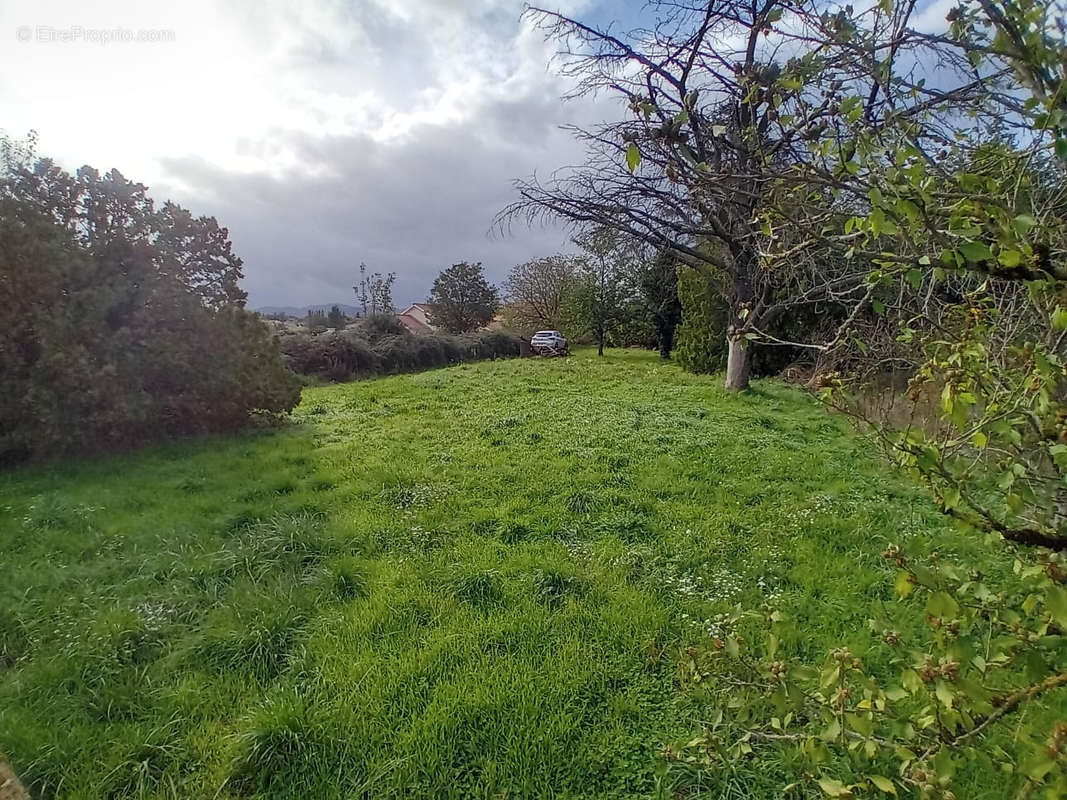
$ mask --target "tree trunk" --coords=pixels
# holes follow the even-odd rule
[[[727,341],[728,349],[725,388],[730,391],[746,390],[749,386],[750,372],[750,351],[749,342],[740,336],[734,336],[730,334]]]
[[[603,335],[598,337],[598,356],[602,357],[604,354],[604,339]]]
[[[757,253],[747,247],[740,247],[732,254],[735,270],[731,277],[731,290],[729,300],[729,323],[727,327],[727,362],[725,388],[729,391],[739,391],[748,389],[751,369],[751,342],[745,338],[746,320],[752,322],[750,316],[753,312],[756,298],[755,277],[758,271],[759,258]]]

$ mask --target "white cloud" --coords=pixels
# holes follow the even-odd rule
[[[484,234],[495,211],[510,199],[509,179],[565,162],[575,150],[554,127],[590,110],[558,101],[565,85],[547,66],[554,47],[520,20],[520,0],[333,0],[295,4],[281,0],[161,4],[130,0],[7,0],[0,9],[0,96],[6,130],[17,137],[32,128],[39,132],[41,151],[71,168],[87,163],[148,183],[156,199],[175,198],[195,212],[214,214],[231,229],[236,250],[245,257],[252,302],[344,300],[350,290],[352,265],[366,259],[374,268],[412,273],[401,282],[409,294],[421,296],[437,269],[459,259],[498,259],[494,272],[564,243],[562,233],[535,232],[506,243],[489,243]],[[172,41],[96,43],[91,30],[170,31]],[[77,41],[38,41],[39,30],[71,31]],[[570,0],[568,12],[588,6],[587,0]],[[17,40],[28,27],[31,41]]]

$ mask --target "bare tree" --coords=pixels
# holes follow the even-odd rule
[[[359,268],[360,272],[360,283],[353,287],[357,300],[361,303],[364,316],[376,314],[391,314],[394,310],[392,295],[392,287],[396,279],[396,273],[392,272],[383,276],[381,273],[368,273],[366,263],[361,263]]]
[[[682,262],[723,279],[729,306],[727,388],[742,389],[749,383],[751,343],[806,345],[823,352],[838,345],[872,296],[870,254],[850,252],[849,233],[840,232],[845,219],[870,207],[868,168],[852,157],[875,136],[908,143],[917,158],[936,161],[938,145],[951,139],[963,112],[976,113],[994,98],[1002,107],[1012,99],[996,89],[1006,71],[994,63],[976,66],[967,47],[945,37],[919,32],[911,22],[917,2],[881,3],[855,11],[851,5],[831,8],[812,0],[665,0],[650,4],[655,26],[619,35],[544,9],[530,8],[526,13],[561,45],[561,70],[575,81],[574,96],[607,93],[624,99],[632,116],[587,129],[570,128],[587,147],[587,163],[555,172],[550,180],[518,180],[519,199],[500,214],[499,223],[552,215],[580,226],[607,226],[673,252]],[[784,342],[774,334],[775,324],[792,308],[830,303],[839,309],[839,325],[815,342]],[[922,76],[936,69],[939,81],[927,83]]]
[[[564,329],[569,298],[574,294],[578,284],[579,263],[575,256],[554,255],[535,259],[513,267],[504,284],[505,297],[510,304],[511,316],[518,325],[538,329]]]

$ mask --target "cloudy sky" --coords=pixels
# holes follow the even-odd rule
[[[229,228],[237,252],[244,260],[251,306],[354,302],[351,288],[361,260],[374,271],[397,272],[396,301],[422,300],[439,269],[459,260],[483,261],[491,278],[500,281],[512,264],[567,247],[565,233],[554,229],[517,230],[506,239],[486,236],[495,213],[512,198],[510,179],[577,161],[578,152],[559,124],[587,121],[598,113],[592,105],[558,100],[566,86],[548,66],[553,47],[521,21],[518,0],[368,0],[185,2],[4,0],[0,12],[0,106],[4,130],[19,137],[32,128],[39,133],[39,150],[73,169],[85,162],[101,169],[117,167],[128,177],[147,184],[156,200],[174,199],[196,213],[214,215]],[[624,14],[623,0],[560,0],[552,5],[601,24]]]

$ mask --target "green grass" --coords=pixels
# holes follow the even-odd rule
[[[785,652],[817,661],[842,642],[865,655],[872,647],[866,619],[885,613],[916,635],[922,619],[890,605],[892,575],[878,555],[889,541],[945,552],[978,547],[946,525],[920,490],[880,466],[869,445],[800,392],[769,380],[743,396],[725,395],[717,378],[688,375],[646,353],[612,351],[602,360],[584,351],[569,359],[487,362],[431,372],[306,390],[293,424],[277,430],[173,444],[124,455],[0,474],[0,748],[35,792],[66,797],[668,797],[677,792],[708,797],[773,797],[793,777],[790,757],[772,749],[729,769],[698,775],[664,771],[663,745],[686,741],[709,712],[707,700],[679,685],[679,655],[703,637],[713,615],[738,602],[755,607],[773,595],[797,623]],[[1000,797],[999,777],[978,775],[972,796]]]

